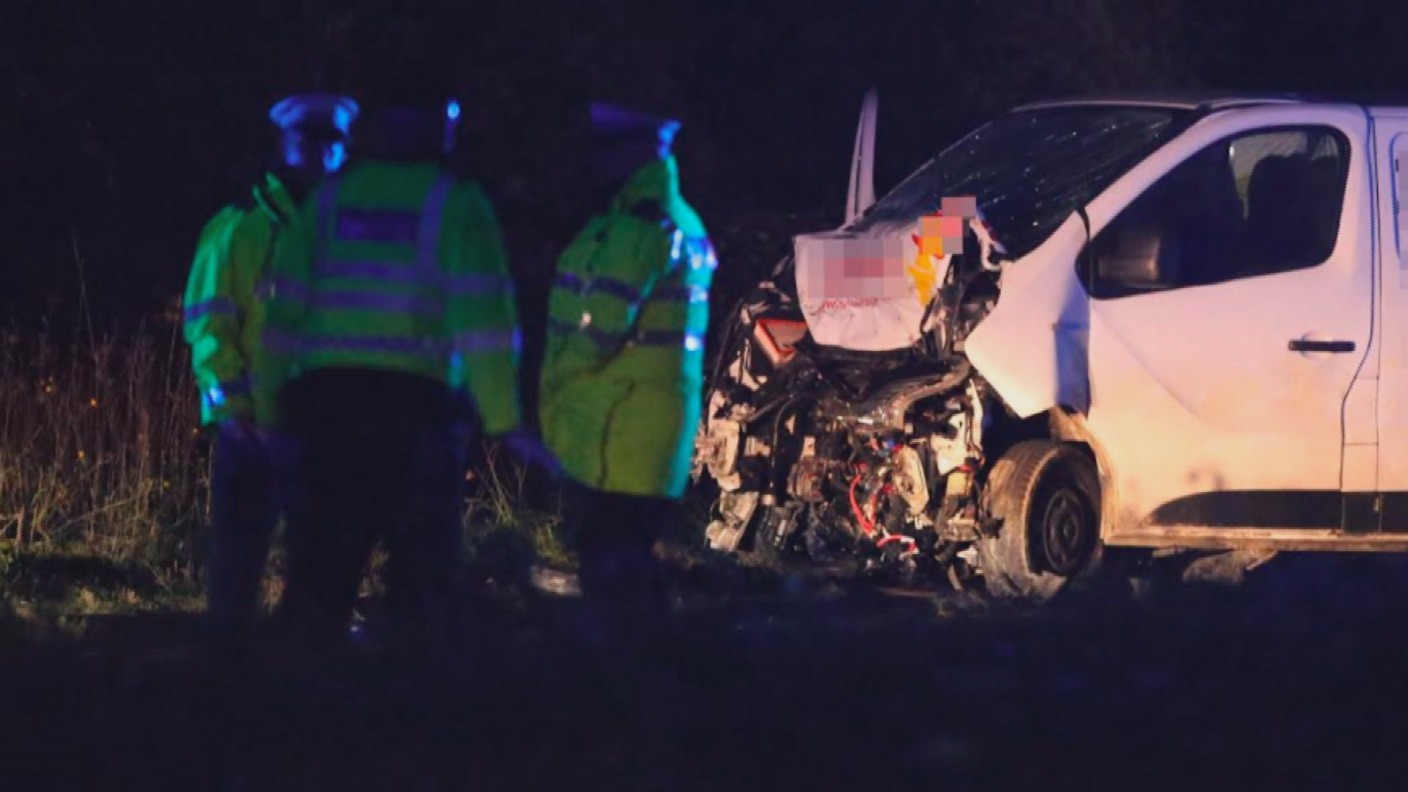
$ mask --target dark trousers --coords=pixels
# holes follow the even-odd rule
[[[258,616],[261,587],[270,548],[280,513],[280,482],[285,460],[282,456],[283,445],[221,427],[213,449],[211,494],[212,519],[208,565],[208,614],[215,627],[225,629],[247,629]]]
[[[569,479],[564,485],[564,527],[578,554],[580,566],[579,580],[583,596],[600,602],[625,606],[653,605],[663,594],[661,566],[653,554],[654,543],[663,533],[669,521],[676,518],[677,500],[667,498],[642,496],[599,490]]]
[[[426,380],[378,372],[328,370],[313,373],[287,387],[285,401],[290,433],[300,452],[293,495],[289,504],[287,536],[288,566],[283,615],[307,631],[310,638],[338,640],[345,634],[372,549],[381,540],[387,549],[387,605],[393,646],[412,652],[444,649],[462,629],[461,597],[463,489],[467,435],[464,422],[451,408],[444,387]]]

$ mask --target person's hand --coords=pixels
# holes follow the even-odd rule
[[[562,469],[558,460],[532,432],[524,429],[515,429],[502,436],[503,443],[515,457],[526,465],[543,467],[554,479],[562,476]]]

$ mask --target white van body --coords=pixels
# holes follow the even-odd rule
[[[1408,380],[1408,293],[1401,191],[1408,183],[1398,165],[1408,138],[1408,109],[1300,102],[1235,100],[1202,119],[1121,177],[1086,207],[1092,235],[1098,235],[1128,206],[1180,163],[1227,138],[1304,127],[1336,129],[1348,142],[1348,170],[1333,250],[1323,262],[1309,267],[1110,299],[1093,298],[1079,283],[1074,263],[1087,238],[1081,219],[1073,214],[1038,250],[1004,268],[1001,300],[967,340],[967,356],[1020,416],[1072,406],[1099,458],[1105,490],[1102,536],[1106,544],[1147,546],[1408,549],[1408,443],[1396,441],[1408,427],[1408,399],[1394,397]],[[1296,340],[1342,342],[1331,351],[1291,351]],[[1083,362],[1085,371],[1063,376],[1062,361]]]
[[[794,532],[829,521],[876,548],[899,536],[912,559],[932,529],[943,560],[1012,567],[1011,553],[1026,557],[1013,579],[1045,580],[1038,544],[1084,528],[1042,523],[1044,469],[1060,450],[1067,468],[1089,460],[1092,483],[1074,487],[1092,507],[1100,546],[1253,550],[1408,550],[1408,384],[1408,168],[1408,106],[1313,100],[1291,96],[1100,96],[1031,104],[958,142],[840,230],[800,236],[790,265],[799,285],[788,290],[766,281],[736,319],[768,353],[769,364],[756,365],[747,348],[724,350],[725,382],[713,382],[696,460],[721,486],[710,543],[731,550],[752,525],[783,545]],[[979,184],[978,250],[961,266],[954,251],[936,260],[940,283],[886,289],[861,300],[817,294],[816,273],[834,265],[835,251],[906,249],[890,258],[914,258],[916,221],[938,203],[923,174],[946,167],[949,182]],[[1001,175],[1002,135],[1067,114],[1097,118],[1102,110],[1178,118],[1143,148],[1124,146],[1130,160],[1102,171],[1101,151],[1088,152],[1098,188],[1039,182],[1084,173],[1081,162],[1042,169],[1040,150],[1012,150],[1029,167]],[[849,406],[834,388],[784,422],[766,385],[796,363],[771,330],[803,323],[811,333],[797,349],[823,372],[869,365],[867,355],[908,355],[943,347],[942,364],[924,378],[881,384]],[[992,273],[996,294],[979,309],[943,304],[942,283],[975,260]],[[953,149],[986,147],[991,178],[965,181]],[[1026,533],[984,564],[960,547],[997,548],[1003,520]],[[885,500],[904,494],[906,517],[884,518]],[[1055,124],[1051,142],[1071,146],[1070,135]],[[873,141],[873,98],[861,130]],[[1054,557],[1049,569],[1075,570],[1080,564]],[[896,363],[888,371],[914,372],[913,365]],[[924,339],[942,330],[943,344]]]

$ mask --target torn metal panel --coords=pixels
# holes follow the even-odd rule
[[[1079,221],[1074,217],[1044,245],[1025,258],[1005,265],[1000,283],[1001,295],[991,313],[968,334],[963,350],[975,368],[1019,417],[1027,418],[1063,405],[1085,412],[1090,404],[1088,368],[1089,302],[1071,264],[1085,237]]]
[[[725,493],[718,502],[719,518],[710,522],[705,531],[706,542],[711,549],[727,552],[736,552],[761,498],[757,492],[749,493]]]

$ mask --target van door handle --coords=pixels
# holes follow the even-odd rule
[[[1302,338],[1289,340],[1289,350],[1295,352],[1315,352],[1346,353],[1355,351],[1355,343],[1351,341],[1334,340],[1326,341],[1310,340]]]

